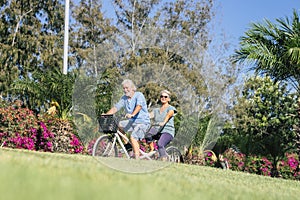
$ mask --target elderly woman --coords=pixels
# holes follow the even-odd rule
[[[164,161],[167,160],[167,155],[165,147],[168,144],[173,140],[175,133],[174,121],[174,117],[177,112],[177,110],[173,106],[169,104],[170,100],[170,93],[168,90],[164,90],[160,92],[160,97],[161,107],[159,108],[153,109],[153,110],[150,115],[154,118],[154,123],[159,125],[161,127],[159,131],[155,137],[160,136],[158,140],[158,149],[160,157],[160,159]],[[152,151],[153,149],[153,142],[150,142],[150,147]],[[149,138],[147,138],[148,141],[152,139],[150,136]]]
[[[138,141],[144,138],[146,133],[149,128],[150,124],[150,119],[146,101],[144,95],[140,92],[136,91],[136,87],[132,81],[126,78],[122,83],[124,94],[121,98],[106,114],[113,114],[117,112],[122,108],[124,108],[126,113],[125,117],[129,120],[124,120],[119,122],[119,126],[123,131],[127,132],[131,132],[130,139],[134,154],[135,158],[138,159],[139,157],[139,145]]]

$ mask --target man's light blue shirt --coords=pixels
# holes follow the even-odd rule
[[[114,106],[116,107],[118,111],[122,108],[124,108],[126,113],[127,113],[131,114],[134,110],[137,105],[139,105],[142,107],[140,111],[132,118],[129,120],[133,120],[135,124],[136,123],[150,124],[150,120],[149,113],[147,108],[147,104],[144,95],[140,92],[135,92],[132,98],[130,99],[125,95],[121,97],[121,98]]]

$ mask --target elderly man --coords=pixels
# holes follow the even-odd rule
[[[146,101],[144,95],[140,92],[136,91],[136,87],[132,81],[126,78],[122,83],[124,94],[120,99],[106,114],[113,114],[119,111],[121,108],[125,108],[126,116],[127,120],[120,121],[119,126],[122,129],[126,132],[131,132],[130,141],[133,148],[134,155],[137,160],[139,157],[139,145],[138,140],[143,139],[147,130],[149,129],[150,125],[150,119]]]

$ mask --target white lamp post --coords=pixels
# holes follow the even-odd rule
[[[63,64],[63,74],[67,74],[68,66],[68,45],[69,31],[68,33],[69,27],[69,6],[70,0],[65,0],[65,18],[64,35],[64,54],[63,61],[64,59]]]

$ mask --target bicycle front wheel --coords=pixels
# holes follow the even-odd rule
[[[183,159],[181,153],[178,148],[177,148],[173,146],[170,146],[166,148],[166,151],[168,155],[168,161],[170,162],[174,162],[178,163],[183,162]]]
[[[114,141],[112,136],[110,135],[101,135],[96,141],[93,147],[93,151],[92,154],[93,156],[108,157],[116,157],[118,156],[118,152],[117,147]]]

